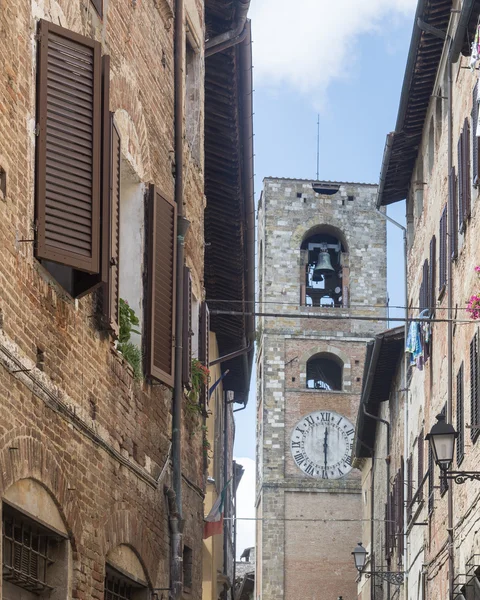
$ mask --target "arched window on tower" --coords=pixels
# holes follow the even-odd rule
[[[301,304],[307,306],[326,307],[348,307],[348,256],[345,244],[338,233],[331,227],[326,226],[317,228],[304,239],[301,248]]]
[[[343,364],[339,358],[334,355],[328,354],[317,354],[308,360],[307,365],[306,388],[311,389],[330,391],[338,391],[342,390]]]

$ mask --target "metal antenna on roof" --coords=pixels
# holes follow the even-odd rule
[[[318,113],[317,122],[317,164],[316,179],[318,182],[319,178],[319,159],[320,131],[320,126],[319,115]]]

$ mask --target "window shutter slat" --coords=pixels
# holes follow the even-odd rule
[[[111,163],[109,181],[109,194],[104,201],[107,206],[103,216],[107,221],[106,233],[108,241],[106,251],[108,262],[107,282],[104,287],[104,305],[105,315],[108,327],[117,335],[119,331],[119,303],[120,299],[119,284],[120,240],[120,196],[121,174],[121,140],[118,130],[115,125],[112,114],[109,119],[111,136]]]
[[[466,117],[464,122],[463,149],[464,171],[464,220],[470,219],[471,209],[471,191],[470,168],[470,126],[467,118]]]
[[[476,134],[478,122],[478,104],[477,100],[478,88],[478,80],[473,90],[472,99],[472,110],[471,114],[472,126],[472,181],[474,186],[477,186],[478,182],[479,169],[479,165],[478,138]]]
[[[164,197],[156,190],[154,185],[150,187],[149,209],[148,301],[149,299],[146,353],[146,374],[170,386],[174,384],[174,350],[176,262],[177,210],[174,202]]]
[[[192,282],[190,269],[186,266],[184,266],[184,276],[183,280],[184,284],[183,300],[184,312],[184,321],[182,347],[183,363],[183,384],[189,386],[191,382],[192,370],[191,368],[192,358]]]
[[[89,273],[100,273],[100,186],[101,140],[101,78],[102,72],[100,43],[42,20],[39,26],[39,42],[37,84],[37,121],[39,132],[36,147],[36,218],[37,234],[36,257],[55,262]]]

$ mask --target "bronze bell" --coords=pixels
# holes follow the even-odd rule
[[[325,278],[332,276],[335,272],[335,270],[332,265],[330,255],[327,249],[322,248],[319,253],[318,259],[313,274],[313,279],[316,281],[322,281],[322,276]]]

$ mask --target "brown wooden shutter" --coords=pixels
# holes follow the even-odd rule
[[[464,189],[464,221],[470,218],[471,212],[471,191],[470,168],[470,127],[468,119],[465,117],[463,133],[463,145]]]
[[[101,125],[101,48],[100,43],[42,20],[39,25],[39,36],[37,82],[37,116],[38,138],[36,148],[36,218],[37,234],[36,257],[55,262],[90,273],[100,273],[100,199]]]
[[[458,174],[458,230],[461,234],[464,229],[465,198],[464,197],[464,175],[465,171],[464,166],[464,160],[463,156],[464,148],[464,133],[462,130],[457,146]]]
[[[411,518],[412,514],[412,507],[411,505],[413,497],[413,461],[411,455],[407,460],[407,516],[408,522]]]
[[[436,301],[436,239],[435,235],[433,235],[430,242],[429,272],[428,277],[429,282],[428,293],[428,305],[430,309],[430,315],[433,315],[435,311]]]
[[[471,113],[472,127],[472,181],[474,186],[477,186],[479,182],[479,139],[476,134],[478,122],[478,104],[477,100],[478,88],[478,80],[477,80],[472,96],[472,111]]]
[[[457,187],[455,167],[452,167],[449,176],[449,200],[448,204],[449,224],[450,246],[450,259],[456,259],[458,254],[458,240],[457,215],[458,211],[457,202]]]
[[[430,444],[428,450],[428,512],[431,513],[434,508],[434,465],[433,452]]]
[[[442,496],[445,494],[448,489],[448,483],[445,477],[440,476],[440,495]],[[442,415],[446,418],[447,410],[447,404],[445,403],[440,413]]]
[[[199,359],[208,369],[209,365],[209,342],[210,322],[210,318],[208,306],[206,302],[203,302],[201,306],[199,322]],[[202,392],[200,400],[202,406],[206,407],[208,403],[208,398],[209,382],[207,382],[205,388]]]
[[[424,474],[424,434],[423,429],[419,434],[417,442],[418,461],[417,462],[417,490],[420,489],[421,484],[423,480]],[[420,502],[423,498],[423,492],[421,489],[418,495],[418,499]]]
[[[479,425],[480,418],[479,413],[479,376],[478,353],[478,331],[473,337],[470,344],[470,393],[471,413],[470,417],[471,421],[471,438],[474,443],[480,434],[480,430],[473,427]]]
[[[429,307],[428,297],[429,295],[429,264],[427,258],[424,262],[422,269],[422,283],[421,283],[419,300],[420,304],[420,311],[423,311]]]
[[[401,563],[403,559],[404,541],[404,514],[405,492],[404,486],[405,476],[405,469],[404,460],[402,456],[401,461],[401,465],[398,476],[399,490],[398,494],[399,496],[399,504],[398,527],[398,563]]]
[[[146,374],[170,386],[174,384],[174,350],[176,262],[177,210],[174,202],[164,197],[156,190],[155,186],[151,186],[149,201],[149,236],[148,271],[148,298],[149,304],[147,313]]]
[[[191,382],[192,370],[192,337],[193,333],[192,328],[192,281],[190,269],[186,266],[184,266],[184,274],[183,281],[184,285],[183,296],[184,321],[182,346],[183,360],[183,384],[189,386]]]
[[[119,284],[120,240],[120,201],[121,169],[121,139],[111,114],[110,119],[111,147],[111,163],[109,179],[109,194],[104,200],[104,212],[105,236],[107,236],[104,253],[107,259],[107,280],[104,285],[104,313],[108,327],[118,336],[119,330],[119,303],[120,299]]]
[[[445,289],[447,281],[447,206],[445,206],[441,216],[439,230],[440,243],[439,246],[439,295],[441,295]]]
[[[110,259],[109,252],[110,208],[111,146],[111,115],[109,109],[110,62],[109,55],[103,55],[102,60],[102,154],[101,185],[101,244],[100,273],[92,274],[77,270],[73,270],[72,279],[72,294],[75,298],[79,298],[93,291],[103,283],[108,281]],[[105,302],[102,294],[102,309],[103,313]]]
[[[458,371],[456,381],[456,427],[458,434],[456,441],[456,447],[457,465],[459,466],[463,462],[465,446],[465,434],[464,401],[464,363],[462,362]]]

